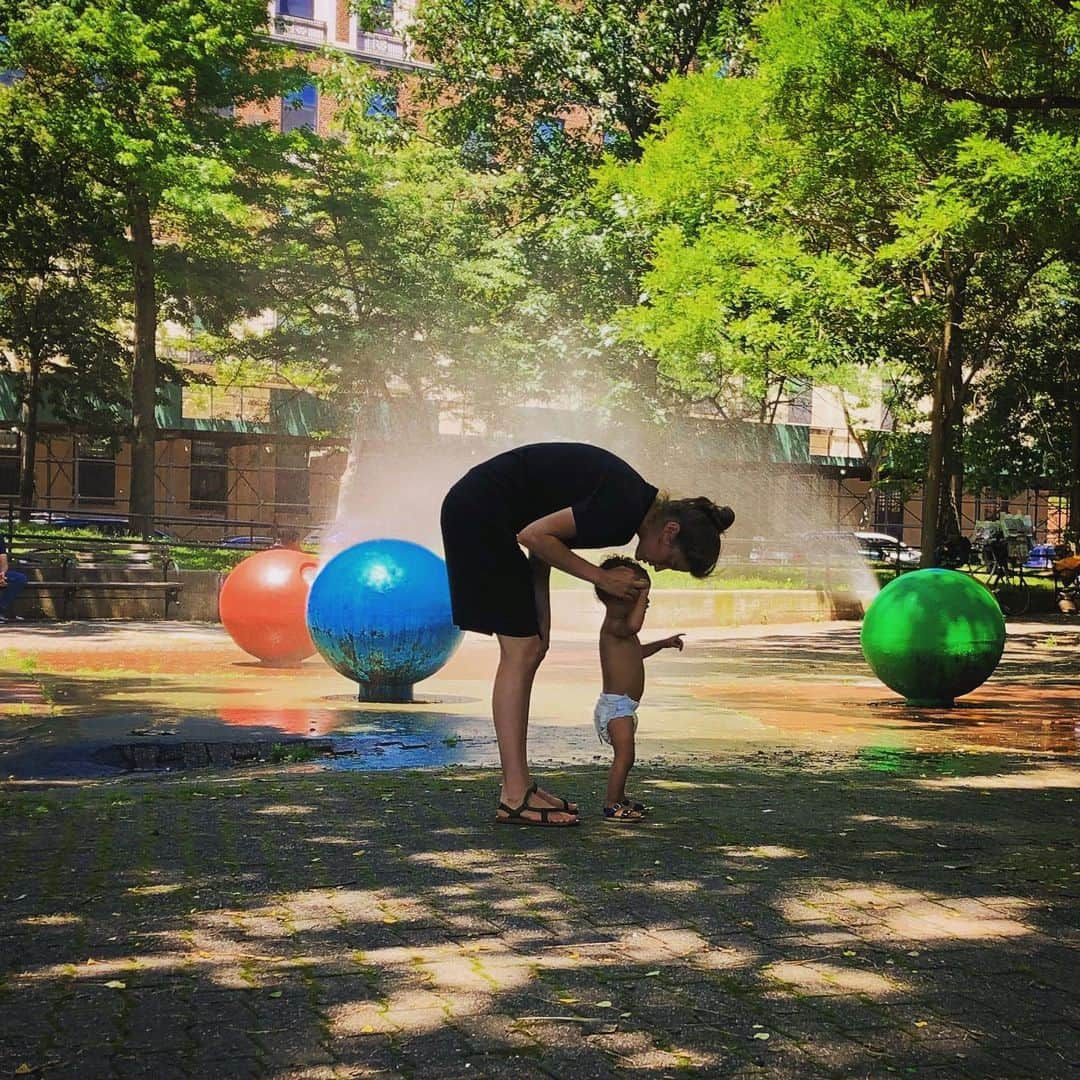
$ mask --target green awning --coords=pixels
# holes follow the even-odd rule
[[[11,424],[19,420],[20,403],[18,399],[16,374],[9,371],[1,371],[0,376],[0,422]],[[46,390],[42,395],[42,399],[38,412],[38,423],[54,424],[59,422],[51,407]]]

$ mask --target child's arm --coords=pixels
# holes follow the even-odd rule
[[[678,633],[667,638],[658,640],[641,646],[643,660],[666,648],[672,648],[682,651],[683,647],[683,633]]]
[[[641,630],[649,603],[649,590],[646,586],[639,592],[633,608],[628,616],[626,621],[630,634],[637,634]]]

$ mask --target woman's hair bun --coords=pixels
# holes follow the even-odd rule
[[[694,509],[702,513],[715,528],[719,532],[724,532],[732,525],[735,519],[734,511],[728,506],[719,506],[707,497],[700,496],[686,501],[690,503]]]
[[[713,504],[714,517],[718,530],[722,532],[727,530],[734,523],[735,517],[734,511],[728,506],[717,506]]]

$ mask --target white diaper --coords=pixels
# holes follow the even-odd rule
[[[639,703],[626,695],[609,693],[604,692],[600,696],[594,709],[594,723],[598,737],[602,743],[611,744],[608,729],[609,722],[616,718],[628,716],[633,717],[635,733],[638,725],[637,711]]]

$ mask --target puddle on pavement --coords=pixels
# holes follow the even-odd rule
[[[157,631],[150,627],[133,648],[117,648],[106,635],[88,644],[75,640],[51,653],[0,656],[0,774],[21,776],[100,775],[103,748],[141,743],[251,741],[272,746],[276,740],[330,739],[337,756],[326,759],[330,767],[360,769],[494,764],[498,758],[487,706],[496,656],[490,642],[469,639],[440,675],[418,686],[414,704],[389,705],[358,703],[347,682],[316,659],[290,669],[265,667],[247,660],[213,627],[186,636],[178,648],[146,647]],[[952,709],[915,709],[892,697],[867,670],[858,650],[858,627],[846,625],[804,634],[776,632],[767,636],[689,642],[686,654],[652,658],[638,734],[639,762],[694,763],[741,751],[824,750],[865,757],[886,772],[889,762],[920,754],[970,750],[998,750],[1074,754],[1080,750],[1080,709],[1075,688],[1076,650],[1011,648],[993,680]],[[582,640],[555,643],[534,691],[529,749],[534,761],[556,764],[606,763],[608,751],[598,744],[590,719],[598,688],[594,644]]]

